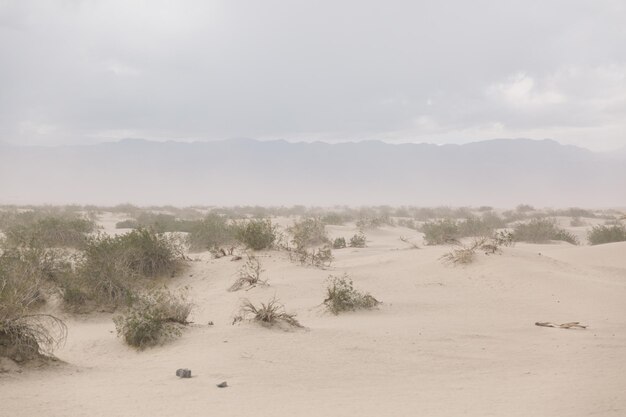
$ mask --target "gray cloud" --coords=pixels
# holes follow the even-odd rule
[[[595,149],[612,149],[626,144],[626,7],[620,0],[490,1],[390,2],[356,1],[88,1],[0,1],[0,141],[29,144],[91,143],[129,137],[184,140],[209,140],[233,137],[329,141],[379,139],[394,142],[465,142],[494,137],[546,137]]]

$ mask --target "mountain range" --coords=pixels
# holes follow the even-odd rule
[[[137,139],[128,139],[117,142],[75,146],[35,147],[0,145],[0,204],[59,204],[70,203],[111,205],[125,202],[141,205],[287,205],[298,204],[324,206],[337,205],[454,205],[488,205],[510,207],[521,203],[558,207],[572,206],[593,207],[626,206],[626,153],[597,153],[578,147],[562,145],[552,140],[498,139],[459,145],[397,144],[369,141],[331,144],[241,139],[207,142],[159,142]]]

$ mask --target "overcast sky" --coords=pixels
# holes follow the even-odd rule
[[[389,142],[463,143],[486,139],[511,137],[548,138],[597,150],[607,150],[626,146],[626,1],[618,0],[366,1],[228,0],[220,1],[0,0],[0,142],[44,145],[93,143],[130,137],[163,140],[211,140],[241,137],[264,139],[343,141],[380,139]]]

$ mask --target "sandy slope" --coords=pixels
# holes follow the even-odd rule
[[[185,275],[174,281],[173,286],[188,286],[196,308],[193,319],[196,323],[175,342],[138,353],[117,340],[110,316],[67,318],[70,334],[66,346],[57,353],[68,365],[19,373],[0,374],[0,415],[13,416],[244,416],[352,416],[625,416],[626,408],[626,243],[587,247],[519,244],[500,255],[480,256],[474,264],[464,267],[446,267],[437,260],[447,249],[433,246],[415,250],[399,240],[399,235],[417,236],[409,229],[386,228],[369,233],[369,248],[335,250],[336,261],[328,271],[292,265],[281,252],[268,252],[260,255],[271,286],[238,293],[226,293],[240,264],[200,254]],[[358,286],[385,302],[378,310],[334,316],[325,313],[321,307],[327,275],[348,272]],[[242,296],[262,302],[275,295],[285,303],[288,311],[295,312],[307,329],[289,332],[267,329],[248,323],[231,326]],[[586,330],[564,330],[534,326],[534,321],[580,321],[591,326]],[[182,381],[173,375],[177,367],[191,368],[195,378]],[[349,237],[355,229],[335,226],[330,234]],[[214,384],[226,380],[231,387],[219,390]]]

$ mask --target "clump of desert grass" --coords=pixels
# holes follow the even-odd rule
[[[294,327],[299,328],[303,327],[296,318],[296,314],[287,313],[283,304],[281,303],[274,297],[266,303],[261,302],[258,306],[247,299],[243,300],[239,315],[235,318],[234,323],[244,320],[250,320],[266,327],[281,326]]]
[[[248,253],[246,256],[246,261],[239,270],[237,280],[228,289],[228,291],[232,292],[244,289],[250,289],[255,287],[258,285],[268,285],[267,280],[262,280],[260,275],[264,272],[260,260],[253,254]]]
[[[365,234],[361,231],[360,232],[352,236],[349,240],[349,246],[353,248],[365,248],[367,243],[367,239]]]
[[[115,324],[118,336],[122,338],[126,344],[141,349],[159,344],[180,336],[185,325],[189,324],[188,318],[192,310],[192,304],[188,302],[184,294],[175,294],[165,289],[158,289],[139,295],[127,310],[113,319]]]
[[[65,341],[67,330],[63,321],[54,315],[41,313],[40,308],[45,301],[43,292],[47,285],[48,276],[38,259],[32,258],[33,254],[22,251],[5,249],[0,256],[0,356],[5,356],[17,362],[25,361],[43,356],[51,356],[54,349]]]
[[[359,310],[360,309],[371,309],[379,305],[381,302],[368,293],[362,292],[354,288],[353,282],[346,273],[339,277],[331,275],[328,278],[328,282],[326,290],[326,297],[323,303],[331,313],[336,315],[342,312]]]

